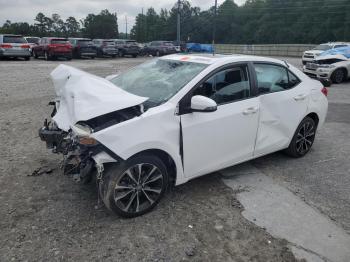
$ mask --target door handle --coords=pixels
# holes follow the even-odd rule
[[[251,108],[247,108],[247,109],[243,111],[243,115],[249,115],[254,114],[258,112],[258,108],[256,107],[249,107]]]
[[[306,100],[304,99],[308,96],[305,94],[300,94],[295,97],[294,98],[295,102],[296,101]]]

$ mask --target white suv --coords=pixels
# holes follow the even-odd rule
[[[317,46],[313,49],[311,50],[305,51],[303,55],[302,60],[303,65],[306,65],[307,62],[311,62],[322,53],[331,49],[342,47],[350,46],[350,43],[342,42],[328,42],[330,43],[321,44]]]

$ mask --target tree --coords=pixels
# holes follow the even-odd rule
[[[84,28],[82,30],[83,34],[85,37],[96,38],[107,38],[105,39],[113,38],[117,38],[119,34],[118,31],[117,14],[115,13],[110,13],[107,9],[100,11],[100,14],[96,15],[92,14],[88,14],[86,18],[83,20],[83,24]]]

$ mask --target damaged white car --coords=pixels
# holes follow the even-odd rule
[[[291,65],[279,60],[250,56],[222,56],[172,55],[149,61],[117,76],[103,79],[62,64],[51,73],[57,95],[51,121],[46,120],[44,126],[39,131],[40,136],[54,152],[63,154],[65,173],[73,175],[77,180],[88,181],[95,175],[98,187],[99,195],[108,209],[124,217],[134,217],[150,211],[160,201],[169,184],[179,185],[189,180],[275,151],[284,150],[293,157],[301,157],[308,153],[313,144],[316,132],[324,123],[328,107],[327,90],[319,81],[313,80]]]
[[[304,73],[312,77],[316,78],[320,80],[330,80],[334,83],[338,84],[350,79],[350,47],[348,46],[346,47],[338,48],[322,53],[311,62],[306,63],[306,64],[303,68]]]

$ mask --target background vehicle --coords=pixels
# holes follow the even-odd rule
[[[46,61],[47,60],[54,59],[60,57],[66,58],[67,60],[71,60],[72,58],[72,47],[71,45],[66,38],[47,37],[42,37],[44,38],[41,38],[38,45],[33,47],[33,54],[34,58],[44,57]]]
[[[129,55],[135,58],[140,54],[140,48],[137,42],[133,40],[117,39],[115,39],[116,48],[118,49],[118,54],[120,57],[124,57],[125,55]]]
[[[93,43],[96,48],[97,52],[97,56],[100,57],[107,56],[116,57],[118,53],[118,50],[115,44],[114,40],[100,39],[95,39],[94,38]]]
[[[88,57],[94,59],[97,55],[96,47],[94,45],[91,39],[85,38],[68,38],[69,41],[72,46],[73,50],[72,51],[73,53],[73,57],[77,58]]]
[[[342,47],[329,50],[324,52],[320,55],[312,62],[308,62],[303,68],[304,73],[312,77],[317,78],[321,80],[330,80],[334,83],[338,84],[350,78],[350,46]]]
[[[249,56],[173,55],[162,58],[154,59],[136,67],[107,81],[62,64],[51,73],[58,97],[52,122],[46,122],[39,132],[40,138],[46,142],[48,147],[66,155],[64,165],[81,180],[88,182],[96,169],[99,194],[107,208],[122,216],[131,217],[141,215],[151,210],[160,200],[164,194],[169,183],[178,185],[200,176],[264,155],[281,150],[293,157],[301,157],[308,153],[313,144],[317,129],[324,124],[328,107],[327,90],[320,82],[310,78],[294,67],[285,62],[274,59]],[[77,106],[76,100],[83,106]]]
[[[350,46],[350,43],[340,42],[331,42],[329,43],[321,44],[317,46],[313,49],[308,51],[305,51],[303,55],[302,60],[303,65],[306,65],[307,62],[311,62],[318,56],[325,51],[332,49],[337,48],[343,47]]]
[[[40,37],[39,37],[28,36],[24,37],[28,43],[30,47],[29,52],[30,50],[31,55],[33,55],[32,50],[33,47],[37,45],[38,45],[40,38]]]
[[[161,56],[166,55],[173,54],[177,52],[175,47],[171,42],[167,41],[154,41],[149,43],[143,48],[142,52],[144,55]]]
[[[20,57],[25,59],[26,61],[29,60],[31,55],[29,50],[30,48],[29,44],[27,42],[23,36],[19,35],[4,34],[0,34],[0,58],[5,57],[10,57],[15,58]]]

